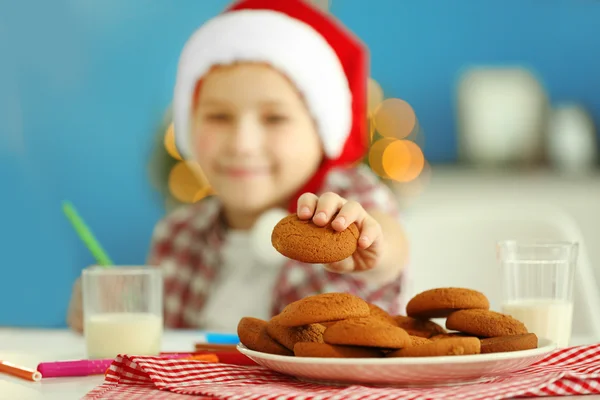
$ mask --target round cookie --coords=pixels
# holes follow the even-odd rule
[[[255,351],[272,354],[290,356],[294,354],[291,351],[274,340],[267,334],[267,322],[256,318],[248,317],[243,317],[238,324],[237,331],[240,342],[250,349]]]
[[[368,303],[368,304],[370,311],[370,317],[373,318],[383,321],[395,326],[397,325],[395,318],[390,315],[385,311],[376,305],[374,304]]]
[[[347,293],[325,293],[323,294],[309,296],[294,302],[287,305],[278,316],[278,321],[281,325],[290,327],[307,325],[317,323],[323,323],[351,318],[358,318],[370,316],[370,310],[368,305],[365,301],[358,297]]]
[[[300,357],[338,358],[378,358],[382,357],[382,353],[376,349],[370,348],[350,346],[346,346],[332,345],[324,343],[306,342],[298,342],[294,347],[294,352],[295,356]]]
[[[386,354],[386,357],[429,357],[442,356],[463,355],[480,354],[480,341],[476,338],[456,338],[448,338],[435,341],[417,346],[408,347]]]
[[[340,261],[349,257],[356,251],[359,234],[359,229],[353,222],[348,228],[341,232],[334,230],[330,223],[323,227],[317,226],[310,220],[300,220],[295,213],[284,218],[274,227],[271,237],[272,245],[278,252],[287,257],[305,263],[314,263],[327,264]]]
[[[489,301],[483,293],[474,290],[461,288],[439,288],[425,291],[418,294],[409,301],[406,308],[407,316],[418,318],[445,318],[453,312],[458,310],[467,309],[489,309]]]
[[[446,323],[446,328],[473,335],[478,337],[487,338],[501,336],[519,335],[528,333],[527,329],[523,323],[508,315],[488,310],[483,310],[473,309],[471,310],[463,310],[457,311],[448,316]]]
[[[348,345],[355,346],[374,347],[386,349],[396,349],[411,346],[412,342],[410,337],[407,332],[398,327],[374,318],[363,318],[349,319],[338,322],[326,328],[323,338],[325,343],[337,345]]]
[[[430,338],[434,336],[446,333],[445,329],[439,325],[431,321],[427,320],[418,319],[405,316],[399,315],[394,317],[397,326],[407,331],[410,335],[415,336],[419,336],[425,338]]]
[[[536,335],[532,333],[526,334],[497,337],[481,339],[481,353],[493,353],[508,352],[532,349],[538,348],[538,339]]]
[[[410,336],[411,340],[411,345],[414,346],[419,346],[424,344],[431,343],[431,340],[426,338],[417,336],[411,336],[413,335]]]
[[[270,337],[287,348],[292,351],[294,350],[294,345],[298,342],[323,342],[323,333],[325,330],[325,326],[318,324],[313,324],[296,327],[288,327],[281,325],[278,321],[278,317],[274,317],[267,323],[267,332]]]
[[[434,341],[448,338],[465,337],[477,337],[471,334],[459,332],[448,332],[450,333],[441,334],[431,337],[430,340]]]

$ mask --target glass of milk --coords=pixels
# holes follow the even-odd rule
[[[529,331],[535,333],[538,337],[552,340],[560,347],[568,347],[571,335],[573,308],[573,291],[574,277],[578,253],[578,244],[573,242],[542,242],[526,243],[514,241],[503,241],[498,244],[498,257],[503,273],[503,283],[504,299],[502,307],[503,313],[508,314],[521,321],[525,324]]]
[[[157,268],[141,266],[121,266],[107,267],[93,266],[84,270],[82,274],[82,286],[84,317],[84,332],[88,359],[113,358],[119,354],[138,355],[158,355],[161,349],[163,326],[163,282],[161,270]]]

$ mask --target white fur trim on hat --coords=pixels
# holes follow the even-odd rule
[[[225,65],[237,62],[267,62],[291,79],[302,94],[315,121],[327,156],[334,159],[340,155],[352,126],[352,94],[342,65],[334,50],[320,34],[309,25],[282,13],[268,10],[240,10],[225,13],[210,20],[195,32],[186,44],[180,57],[174,94],[174,124],[178,151],[186,158],[191,158],[190,111],[195,87],[199,79],[215,65],[221,64]]]

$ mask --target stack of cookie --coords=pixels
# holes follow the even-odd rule
[[[411,299],[407,307],[407,316],[392,316],[378,307],[348,293],[330,293],[310,296],[290,304],[278,315],[267,321],[249,317],[242,318],[238,326],[238,335],[242,343],[249,349],[270,354],[304,357],[365,358],[394,357],[419,357],[474,354],[523,350],[537,347],[537,337],[527,331],[524,325],[510,316],[490,311],[489,302],[483,294],[473,290],[457,288],[441,288],[423,292]],[[454,331],[448,332],[429,318],[446,318],[446,327]]]
[[[492,353],[523,350],[537,348],[538,342],[537,336],[529,332],[524,324],[511,316],[489,310],[490,306],[489,301],[483,293],[474,290],[461,288],[440,288],[426,291],[417,295],[408,302],[406,311],[408,316],[420,320],[425,320],[431,318],[446,318],[446,328],[454,332],[440,333],[431,337],[432,341],[459,337],[466,338],[470,337],[480,339],[480,353]]]

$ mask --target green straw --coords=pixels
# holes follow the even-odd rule
[[[67,201],[63,201],[63,210],[79,237],[83,242],[96,260],[99,265],[107,267],[115,265],[108,255],[94,236],[83,220],[78,214],[73,205]]]

